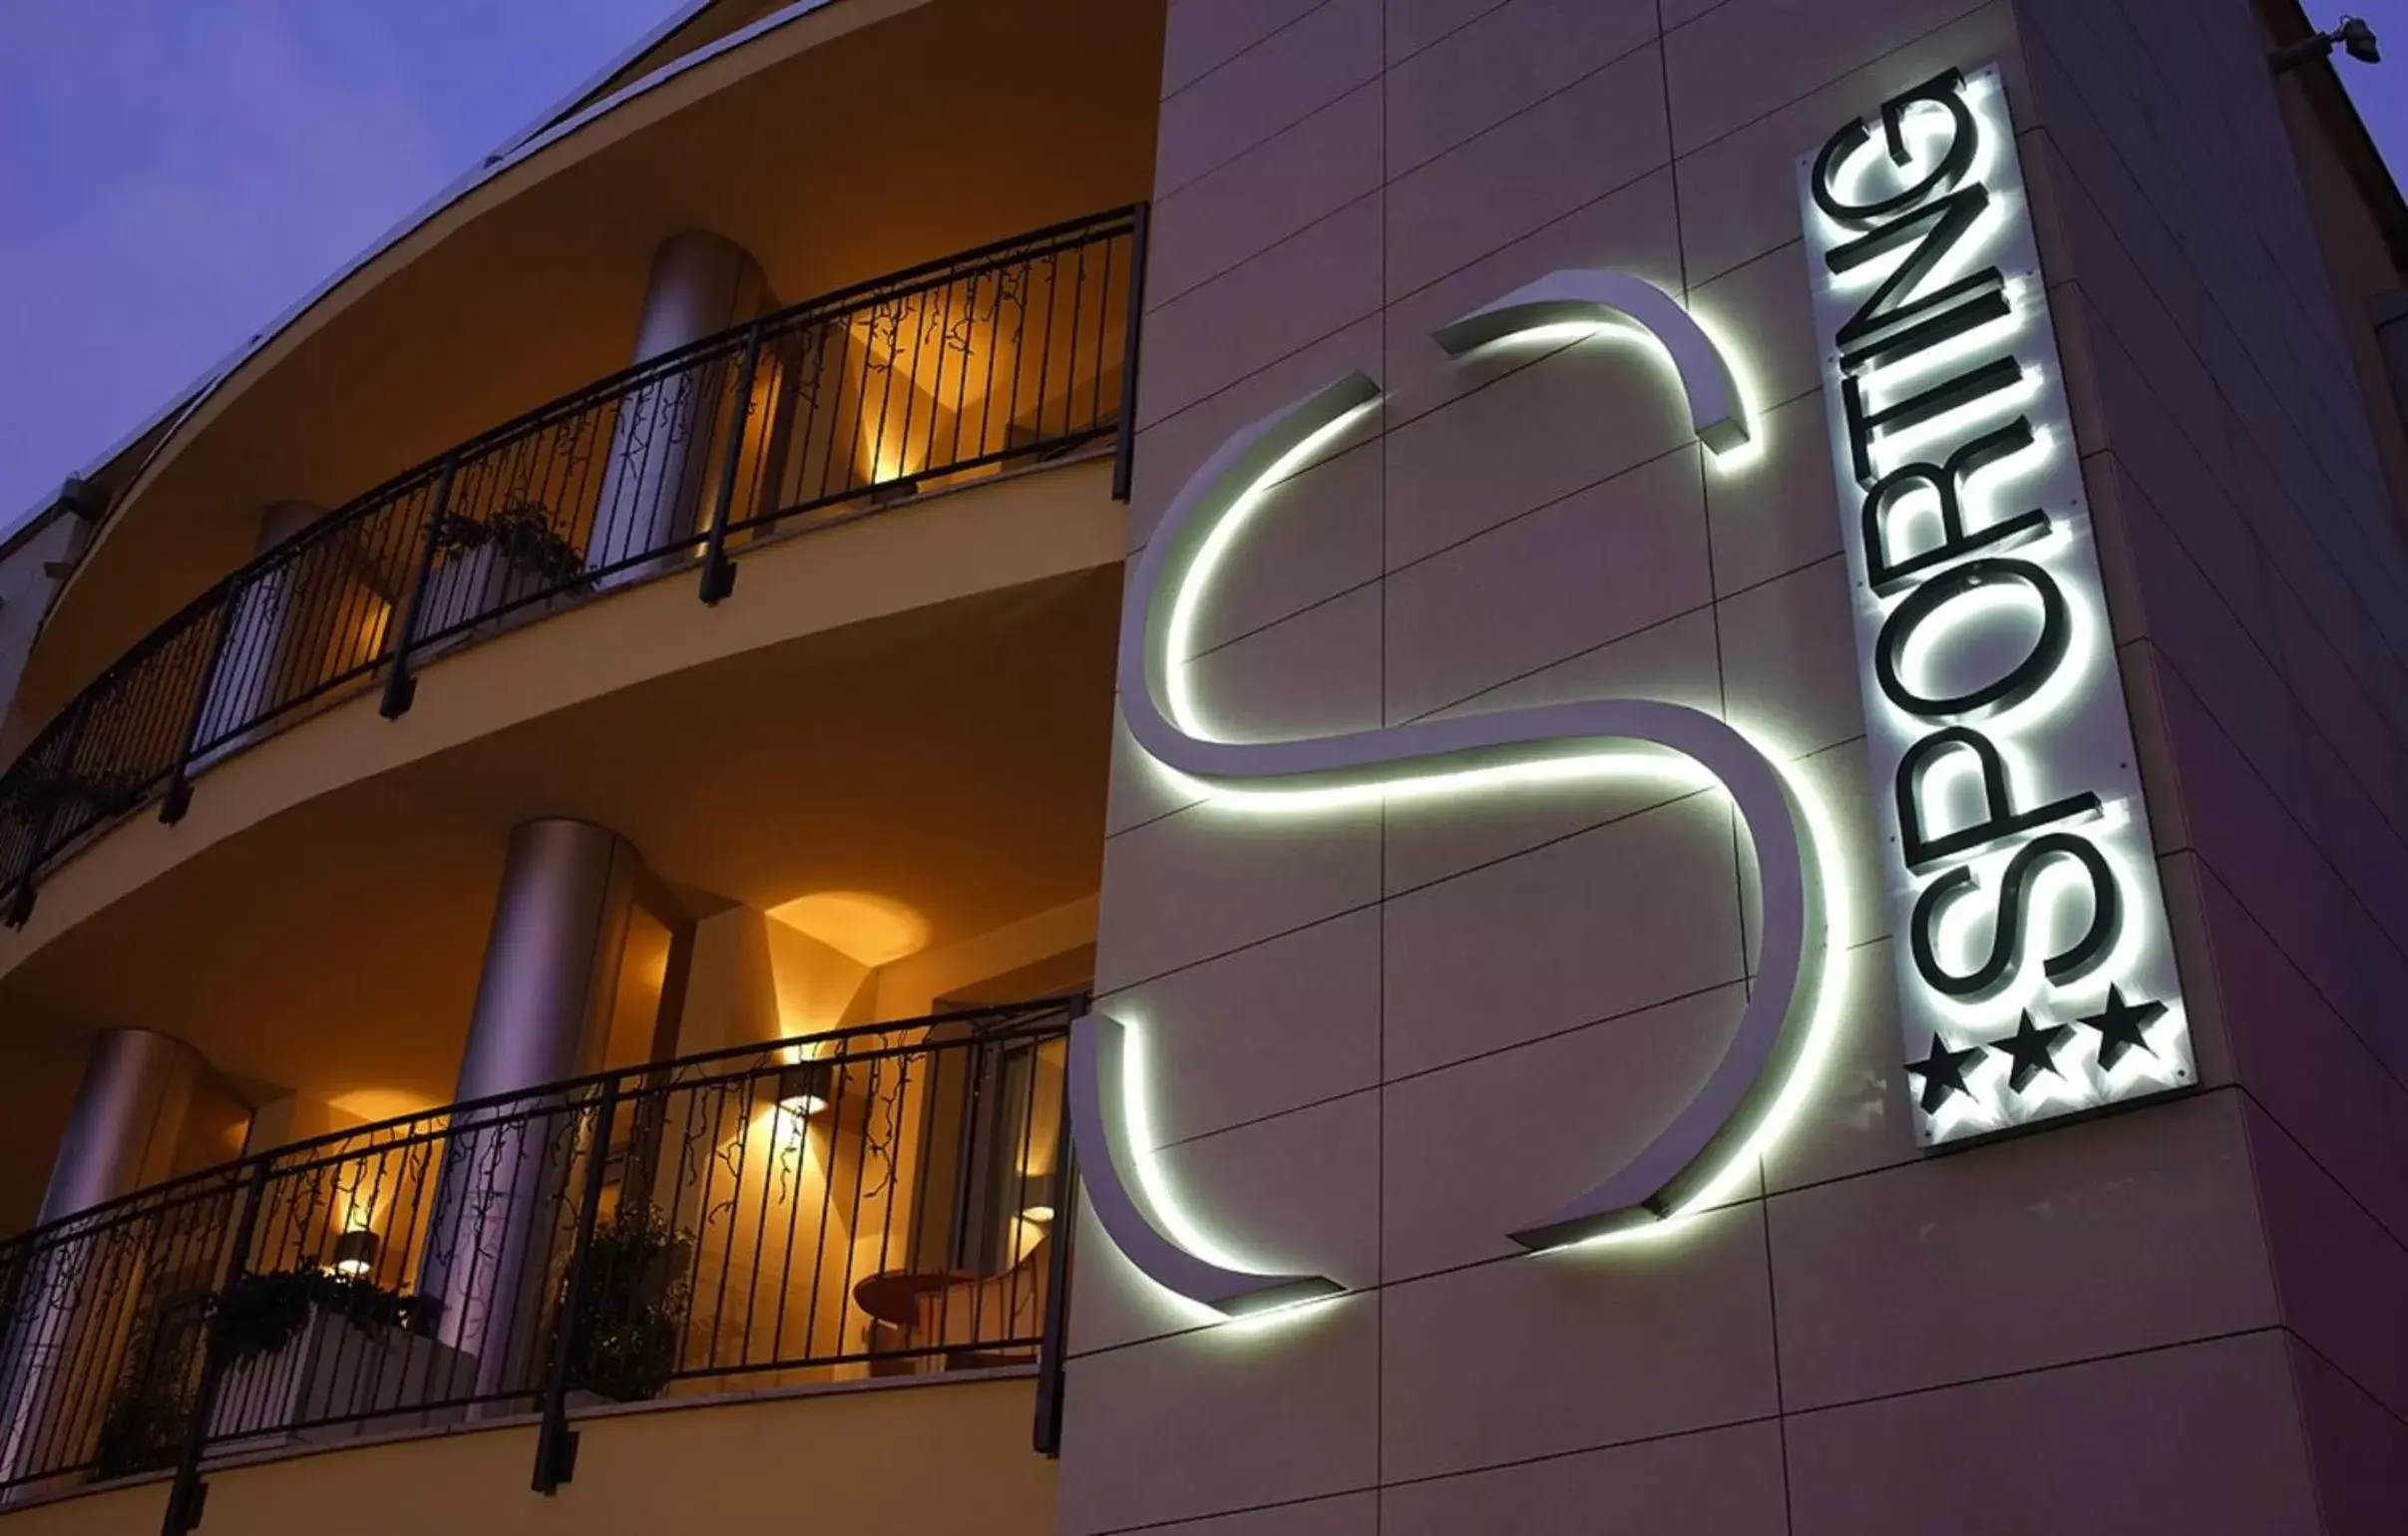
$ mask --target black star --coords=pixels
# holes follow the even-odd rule
[[[2118,987],[2111,985],[2106,1006],[2097,1014],[2079,1017],[2079,1023],[2100,1031],[2099,1064],[2102,1069],[2112,1069],[2132,1047],[2154,1054],[2145,1037],[2145,1029],[2166,1012],[2166,1004],[2158,1000],[2127,1004]]]
[[[2043,1070],[2057,1076],[2053,1053],[2073,1031],[2072,1026],[2061,1024],[2038,1026],[2029,1010],[2024,1010],[2014,1035],[1990,1042],[1991,1047],[2010,1056],[2013,1062],[2008,1083],[2014,1091],[2021,1092]]]
[[[1961,1050],[1948,1050],[1943,1039],[1935,1033],[1927,1056],[1922,1062],[1906,1062],[1906,1070],[1921,1077],[1923,1082],[1920,1098],[1921,1109],[1927,1114],[1934,1112],[1954,1094],[1967,1091],[1963,1076],[1966,1065],[1980,1056],[1986,1047],[1977,1045]]]

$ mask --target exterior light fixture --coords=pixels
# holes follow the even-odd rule
[[[828,1061],[806,1060],[784,1067],[778,1075],[776,1096],[779,1108],[800,1118],[807,1118],[828,1108],[833,1098],[833,1067]]]
[[[2280,75],[2312,62],[2328,60],[2337,44],[2355,61],[2370,64],[2381,62],[2378,41],[2372,27],[2362,18],[2344,15],[2337,26],[2268,53],[2268,61],[2273,73]]]
[[[378,1234],[368,1229],[355,1229],[340,1234],[333,1247],[330,1265],[332,1273],[345,1278],[356,1278],[367,1275],[373,1270],[380,1248]]]
[[[1561,778],[1662,772],[1655,753],[1677,754],[1730,797],[1758,857],[1761,943],[1756,983],[1726,1053],[1690,1103],[1644,1149],[1575,1200],[1510,1231],[1512,1240],[1533,1251],[1674,1228],[1678,1218],[1721,1197],[1755,1170],[1761,1150],[1791,1119],[1828,1046],[1825,942],[1836,876],[1817,862],[1809,827],[1822,817],[1758,744],[1720,718],[1681,704],[1638,698],[1592,699],[1324,736],[1270,741],[1230,741],[1201,722],[1184,662],[1201,593],[1267,489],[1300,467],[1384,397],[1374,379],[1355,371],[1233,435],[1196,472],[1160,518],[1140,559],[1123,615],[1119,694],[1129,733],[1147,756],[1228,807],[1294,810]],[[1146,1112],[1138,1049],[1124,1020],[1096,1011],[1072,1021],[1069,1074],[1072,1134],[1088,1209],[1131,1266],[1169,1292],[1232,1318],[1335,1296],[1345,1288],[1321,1274],[1261,1272],[1222,1258],[1165,1186],[1136,1123]],[[1432,333],[1448,355],[1563,327],[1629,329],[1650,340],[1682,390],[1694,436],[1716,457],[1752,450],[1757,437],[1730,358],[1677,300],[1631,273],[1571,269],[1550,274]]]
[[[1023,1175],[1021,1219],[1032,1224],[1049,1224],[1055,1220],[1058,1207],[1059,1174],[1057,1170],[1039,1174]]]

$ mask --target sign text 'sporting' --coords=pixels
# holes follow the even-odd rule
[[[2194,1068],[2054,339],[2006,102],[1994,69],[1967,78],[1952,69],[1845,126],[1801,165],[1802,199],[1852,589],[1905,1032],[1905,1081],[1926,1143],[1974,1136],[2190,1083]]]

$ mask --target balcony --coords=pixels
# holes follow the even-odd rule
[[[1122,209],[946,258],[770,314],[617,374],[485,433],[359,497],[243,566],[161,624],[73,698],[0,776],[0,868],[12,926],[28,920],[39,881],[119,821],[154,802],[169,823],[184,816],[198,779],[225,758],[341,700],[376,689],[388,717],[411,707],[419,669],[443,654],[674,572],[696,573],[702,601],[726,599],[750,551],[968,483],[1117,447],[1116,488],[1124,493],[1144,210]]]
[[[1054,1432],[1071,1182],[1063,1087],[1069,1002],[965,1010],[666,1060],[367,1126],[201,1171],[57,1222],[0,1246],[0,1504],[175,1470],[168,1528],[184,1530],[201,1468],[391,1436],[536,1420],[534,1486],[548,1492],[575,1471],[574,1419],[627,1407],[904,1378],[1038,1371],[1037,1443]]]

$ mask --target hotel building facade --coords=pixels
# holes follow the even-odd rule
[[[1320,1536],[1583,1533],[2383,1533],[2408,1519],[2408,213],[2339,84],[2372,45],[2268,0],[702,0],[494,154],[67,486],[0,551],[0,1534],[615,1529],[770,1521],[848,1531]]]

